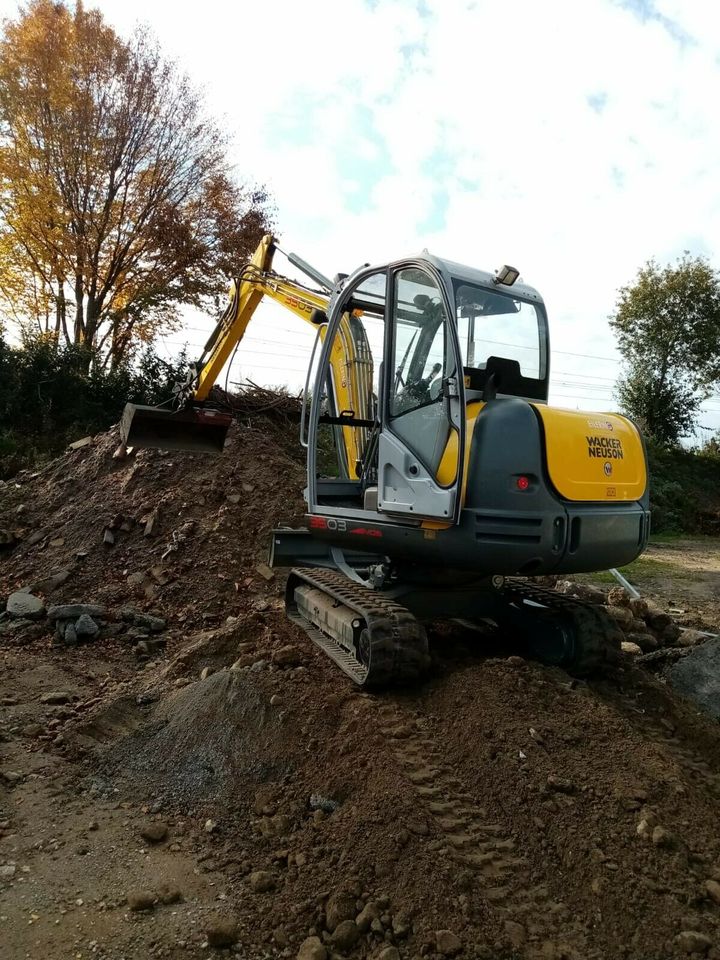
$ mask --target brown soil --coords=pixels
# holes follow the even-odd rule
[[[0,936],[3,957],[84,958],[206,957],[208,931],[221,919],[236,924],[234,952],[245,958],[295,957],[306,936],[327,937],[328,921],[365,912],[376,919],[353,946],[327,945],[337,956],[377,957],[394,944],[402,958],[453,956],[460,938],[460,957],[601,960],[618,957],[647,960],[685,956],[689,948],[720,959],[720,838],[716,814],[720,790],[720,741],[717,726],[677,699],[661,682],[628,663],[607,679],[582,684],[562,672],[508,656],[513,650],[458,630],[433,632],[433,675],[420,688],[373,696],[360,693],[284,618],[281,609],[282,576],[263,576],[267,534],[274,521],[293,522],[301,512],[302,467],[285,425],[259,420],[234,432],[227,455],[215,460],[149,453],[115,462],[111,434],[0,491],[0,524],[20,526],[24,540],[0,562],[0,595],[64,569],[71,574],[48,598],[141,607],[168,619],[165,656],[138,662],[124,633],[75,648],[54,647],[43,623],[21,635],[0,634]],[[150,822],[167,826],[167,836],[155,843],[142,837]],[[47,691],[64,692],[67,703],[42,703]],[[148,910],[130,910],[138,893],[147,893]],[[159,515],[148,537],[143,522],[159,504]],[[102,544],[105,527],[115,528],[115,545]]]
[[[643,592],[657,594],[668,603],[705,611],[720,630],[720,538],[708,538],[694,540],[684,539],[650,544],[645,555],[649,559],[668,566],[668,575],[663,575],[661,566],[656,575],[642,577]],[[677,567],[681,568],[679,577]]]

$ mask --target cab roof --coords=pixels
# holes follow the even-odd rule
[[[543,299],[535,288],[518,281],[510,286],[494,283],[495,278],[494,274],[438,257],[424,250],[418,259],[428,262],[440,272],[450,287],[452,278],[509,294],[513,294],[520,298],[534,301],[543,304]]]

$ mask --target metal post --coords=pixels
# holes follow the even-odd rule
[[[640,594],[624,577],[618,570],[611,567],[609,571],[621,586],[629,593],[632,598],[636,599],[640,598]]]

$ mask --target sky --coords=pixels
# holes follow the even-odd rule
[[[720,265],[720,4],[699,0],[373,0],[276,0],[272,3],[204,1],[200,6],[160,0],[101,0],[96,4],[122,35],[144,22],[205,94],[209,108],[232,137],[232,157],[238,178],[266,183],[276,200],[279,241],[329,275],[410,255],[422,249],[489,271],[509,262],[543,295],[549,312],[552,352],[551,403],[584,409],[614,409],[613,384],[622,369],[607,320],[619,290],[649,257],[668,263],[687,250]],[[268,385],[302,386],[312,338],[298,320],[265,303],[258,310],[230,373],[230,382],[246,378]],[[217,318],[192,314],[183,333],[160,342],[160,350],[172,354],[184,339],[195,354]],[[720,396],[707,402],[700,422],[708,429],[720,429]],[[13,16],[17,4],[0,0],[0,16]]]

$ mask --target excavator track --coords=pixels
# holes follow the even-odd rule
[[[426,671],[430,663],[427,636],[421,623],[402,605],[382,597],[380,593],[363,586],[334,571],[315,568],[294,568],[290,574],[286,594],[286,611],[289,618],[299,625],[318,646],[358,685],[366,689],[414,683]],[[334,636],[323,622],[322,607],[329,600],[334,612],[356,619],[358,623],[355,631],[358,635],[354,643],[349,641],[347,636]],[[299,609],[296,590],[304,587],[322,592],[311,619]]]
[[[498,591],[500,599],[514,611],[520,612],[526,623],[526,629],[532,630],[534,617],[540,627],[540,617],[547,617],[546,611],[555,616],[557,623],[564,621],[567,631],[567,644],[564,653],[555,662],[577,676],[584,676],[610,669],[619,663],[621,635],[615,622],[606,612],[582,600],[559,593],[516,578],[506,578]],[[536,607],[524,605],[524,601],[528,601]]]

